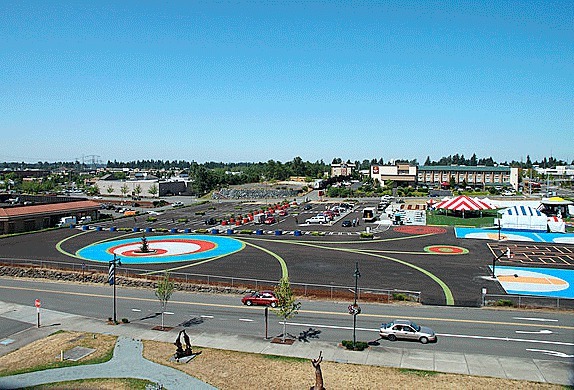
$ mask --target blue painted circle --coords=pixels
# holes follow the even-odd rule
[[[143,242],[141,238],[133,238],[96,243],[83,248],[77,251],[76,255],[88,261],[108,262],[112,259],[115,253],[121,258],[121,262],[125,264],[144,264],[195,261],[232,254],[244,248],[244,243],[233,238],[223,236],[193,235],[168,235],[166,236],[154,236],[146,238],[149,246],[153,251],[149,253],[136,253],[135,248],[139,248]],[[176,251],[169,252],[174,247],[178,247]]]

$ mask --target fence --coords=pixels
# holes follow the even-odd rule
[[[512,306],[520,308],[532,308],[530,307],[547,308],[574,309],[574,299],[569,298],[551,297],[516,295],[505,295],[487,294],[483,296],[483,306]]]
[[[232,277],[227,276],[178,272],[170,272],[170,276],[176,280],[186,283],[226,286],[234,288],[239,288],[260,290],[265,289],[272,289],[280,282],[276,280],[268,280]],[[12,259],[0,259],[0,264],[12,266],[27,266],[89,273],[91,272],[107,274],[108,270],[108,263],[97,264],[91,263],[66,262],[32,259]],[[327,285],[296,282],[290,281],[291,286],[295,293],[308,297],[315,296],[333,299],[354,299],[354,286]],[[420,302],[421,292],[395,289],[384,289],[365,287],[359,287],[357,293],[359,298],[377,301],[389,302],[395,300],[400,300]],[[116,270],[116,275],[121,277],[122,275],[150,280],[154,280],[162,275],[162,271],[153,271],[123,266],[118,266]]]

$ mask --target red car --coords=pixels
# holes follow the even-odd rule
[[[271,216],[267,217],[264,221],[264,224],[268,224],[268,225],[276,223],[276,221],[275,217]]]
[[[243,304],[248,306],[255,305],[260,305],[267,306],[276,307],[278,303],[278,300],[272,291],[262,291],[260,292],[254,292],[245,296],[241,300]]]

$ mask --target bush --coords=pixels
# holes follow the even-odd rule
[[[393,293],[392,296],[393,300],[402,301],[406,301],[410,300],[407,294],[401,293]]]
[[[186,218],[178,218],[177,221],[179,223],[187,223],[188,221],[188,219]]]
[[[238,232],[241,234],[253,234],[253,231],[248,229],[244,229]]]
[[[204,216],[205,214],[205,212],[201,211],[197,211],[199,212],[195,212],[195,216],[196,215]]]
[[[360,234],[360,238],[371,238],[371,240],[374,236],[374,234],[373,233],[361,232]]]
[[[510,307],[514,306],[514,304],[511,300],[507,299],[500,299],[495,302],[495,306],[499,306]]]
[[[149,222],[156,222],[157,220],[157,218],[155,217],[150,217],[152,216],[148,217],[147,217],[146,221]]]
[[[122,317],[121,322],[125,324],[129,323],[129,320],[127,318],[123,318]]]
[[[362,351],[368,347],[368,343],[366,342],[357,341],[353,347],[353,342],[350,340],[344,340],[343,339],[342,344],[345,348],[349,350]]]
[[[325,236],[325,232],[313,231],[314,232],[309,233],[313,236]]]
[[[201,234],[205,234],[209,231],[206,229],[200,228],[202,229],[198,229],[194,232]]]

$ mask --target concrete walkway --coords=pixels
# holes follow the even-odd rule
[[[121,336],[117,341],[112,359],[102,364],[76,366],[38,371],[0,378],[0,389],[13,389],[34,386],[41,384],[92,378],[132,378],[145,379],[161,385],[167,389],[216,389],[209,385],[176,369],[152,362],[142,357],[143,345],[141,341]]]
[[[323,351],[324,361],[436,371],[440,372],[501,378],[567,385],[574,385],[572,358],[562,361],[526,358],[501,357],[468,353],[452,353],[429,350],[415,350],[387,346],[359,352],[349,351],[334,343],[315,341],[309,343],[297,342],[290,346],[272,343],[259,337],[217,333],[195,332],[187,330],[193,346],[254,353],[315,359],[319,350]],[[42,328],[36,328],[36,313],[34,307],[0,302],[0,318],[28,323],[31,327],[9,337],[15,341],[7,345],[0,344],[0,356],[59,330],[65,330],[118,335],[121,341],[115,351],[114,360],[103,364],[70,368],[68,372],[78,374],[71,378],[59,373],[69,369],[57,369],[9,377],[0,378],[0,388],[20,387],[34,384],[89,377],[126,377],[141,378],[160,383],[169,389],[202,389],[211,387],[177,370],[147,361],[141,357],[142,344],[131,339],[150,340],[173,343],[181,329],[176,328],[168,332],[153,331],[147,324],[133,323],[110,326],[101,320],[44,309],[42,313]],[[38,378],[42,382],[21,382],[27,377]],[[114,370],[117,364],[117,371],[102,372],[99,367]],[[116,361],[116,354],[120,354],[124,349],[126,354]]]

